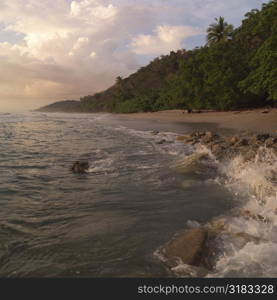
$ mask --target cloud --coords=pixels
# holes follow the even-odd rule
[[[193,47],[192,40],[196,43],[200,42],[206,27],[217,15],[225,15],[229,21],[240,19],[246,11],[258,5],[263,0],[234,0],[230,2],[218,0],[155,0],[151,1],[141,0],[54,0],[0,0],[0,52],[0,109],[17,99],[18,103],[30,103],[32,107],[37,107],[44,103],[55,100],[76,98],[102,90],[113,84],[117,76],[126,76],[138,69],[141,63],[145,63],[155,56],[185,47]]]
[[[182,48],[182,42],[187,38],[198,34],[202,32],[201,31],[189,26],[178,26],[160,25],[154,30],[154,34],[151,35],[141,34],[136,37],[134,37],[130,45],[132,49],[136,54],[145,55],[158,55],[167,53],[172,50],[177,50]]]

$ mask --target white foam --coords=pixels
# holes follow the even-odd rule
[[[195,163],[210,164],[214,167],[218,167],[219,176],[213,181],[223,185],[232,192],[236,197],[236,208],[227,215],[220,218],[220,222],[224,224],[224,229],[217,239],[218,246],[221,251],[215,265],[215,271],[209,273],[206,277],[277,277],[277,258],[276,254],[277,250],[277,160],[276,156],[272,150],[262,146],[258,151],[254,159],[250,160],[245,160],[241,154],[227,162],[221,163],[217,161],[210,151],[203,146],[197,146],[192,154],[181,156],[181,159],[177,161],[176,166],[184,170],[190,169]],[[202,276],[199,272],[200,268],[185,265],[180,262],[177,266],[171,269],[177,276],[191,276],[189,277]],[[189,220],[187,226],[191,228],[199,226],[197,222]],[[164,261],[165,257],[161,257],[161,251],[154,254]],[[202,160],[206,155],[208,159]]]
[[[231,161],[220,166],[221,174],[225,176],[224,181],[218,180],[222,183],[231,191],[238,196],[238,206],[237,211],[234,216],[227,216],[225,220],[227,231],[232,235],[242,232],[256,238],[256,243],[250,240],[240,246],[236,245],[232,238],[227,238],[222,240],[222,249],[229,250],[216,262],[216,273],[210,274],[210,277],[215,276],[224,277],[228,276],[247,277],[255,276],[260,277],[277,276],[277,258],[276,254],[277,248],[277,217],[276,213],[277,203],[277,187],[276,183],[277,167],[277,160],[276,156],[272,150],[261,146],[253,160],[246,160],[240,155],[236,157]]]
[[[100,173],[107,172],[112,172],[116,169],[113,166],[114,160],[111,158],[105,158],[107,159],[102,159],[94,161],[91,165],[87,172],[90,173],[97,173],[102,172]]]

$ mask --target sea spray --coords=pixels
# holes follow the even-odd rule
[[[217,252],[213,270],[207,272],[207,277],[260,277],[277,276],[277,264],[276,260],[277,240],[277,179],[277,160],[276,155],[273,149],[261,145],[257,150],[255,156],[250,159],[240,153],[232,156],[227,160],[217,160],[210,150],[203,145],[199,144],[195,148],[195,152],[180,159],[173,165],[177,170],[185,173],[190,172],[196,172],[206,167],[212,167],[217,169],[217,175],[214,181],[222,185],[229,190],[236,196],[235,208],[226,215],[217,217],[210,222],[202,225],[213,236],[212,245],[214,252]],[[177,276],[186,277],[196,277],[203,276],[203,270],[196,266],[188,266],[180,262],[169,269]],[[189,221],[187,225],[191,228],[191,224],[201,226],[193,221]],[[162,247],[155,254],[161,258]]]
[[[246,161],[242,155],[237,156],[229,162],[221,165],[220,172],[225,176],[224,185],[236,194],[239,201],[237,208],[233,215],[225,216],[225,229],[222,233],[221,239],[222,245],[222,252],[215,266],[215,272],[208,276],[236,276],[240,277],[248,276],[265,277],[272,276],[277,277],[277,271],[276,255],[277,245],[277,217],[276,212],[277,202],[276,195],[277,191],[276,180],[277,160],[276,155],[273,150],[265,147],[260,147],[254,159]],[[243,245],[236,243],[240,232],[249,237]]]

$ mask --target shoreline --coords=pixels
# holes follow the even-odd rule
[[[143,120],[154,121],[161,123],[167,122],[168,123],[178,123],[188,125],[193,130],[210,130],[214,127],[213,131],[229,129],[241,132],[242,131],[246,131],[250,133],[267,133],[273,135],[277,135],[277,108],[272,108],[270,109],[260,109],[241,111],[215,112],[187,113],[182,110],[170,110],[155,112],[151,112],[128,114],[121,114],[113,115],[118,118],[124,120],[139,121]]]
[[[185,145],[191,145],[195,151],[179,161],[178,171],[182,173],[195,172],[199,169],[209,169],[212,165],[218,172],[216,182],[223,185],[236,195],[240,194],[242,186],[248,197],[243,198],[230,210],[229,214],[221,214],[206,223],[201,223],[189,221],[167,242],[156,250],[154,254],[165,266],[171,273],[177,277],[183,276],[188,277],[222,277],[221,271],[226,272],[227,277],[234,272],[232,260],[236,260],[237,253],[243,252],[250,248],[254,255],[259,255],[259,251],[266,245],[271,242],[271,226],[275,223],[277,214],[276,199],[276,176],[277,138],[266,134],[258,134],[247,136],[242,135],[228,136],[219,135],[211,132],[196,132],[185,135],[176,136],[176,140]],[[222,259],[222,248],[226,251],[230,264]],[[169,142],[163,139],[157,144],[165,144]],[[247,269],[252,263],[244,262]]]

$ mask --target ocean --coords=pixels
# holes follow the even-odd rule
[[[110,114],[17,113],[0,115],[0,277],[145,277],[198,276],[187,271],[186,266],[180,266],[177,273],[167,268],[156,252],[177,233],[183,229],[208,223],[215,219],[223,219],[231,232],[244,232],[260,239],[257,243],[251,241],[242,246],[237,244],[228,235],[218,240],[220,251],[213,270],[208,273],[206,277],[277,277],[277,217],[274,213],[276,206],[276,183],[269,180],[268,174],[277,170],[276,157],[265,149],[257,156],[255,162],[246,163],[238,156],[230,162],[220,163],[203,147],[195,147],[176,140],[179,135],[192,130],[189,126],[178,124],[167,124],[148,121],[136,121],[135,125],[124,122]],[[254,219],[246,219],[233,212],[243,208],[267,217],[271,221],[261,223]],[[87,174],[74,174],[69,170],[76,160],[88,161],[90,166]],[[209,160],[202,160],[195,153],[209,153]],[[186,163],[194,158],[193,163]]]

